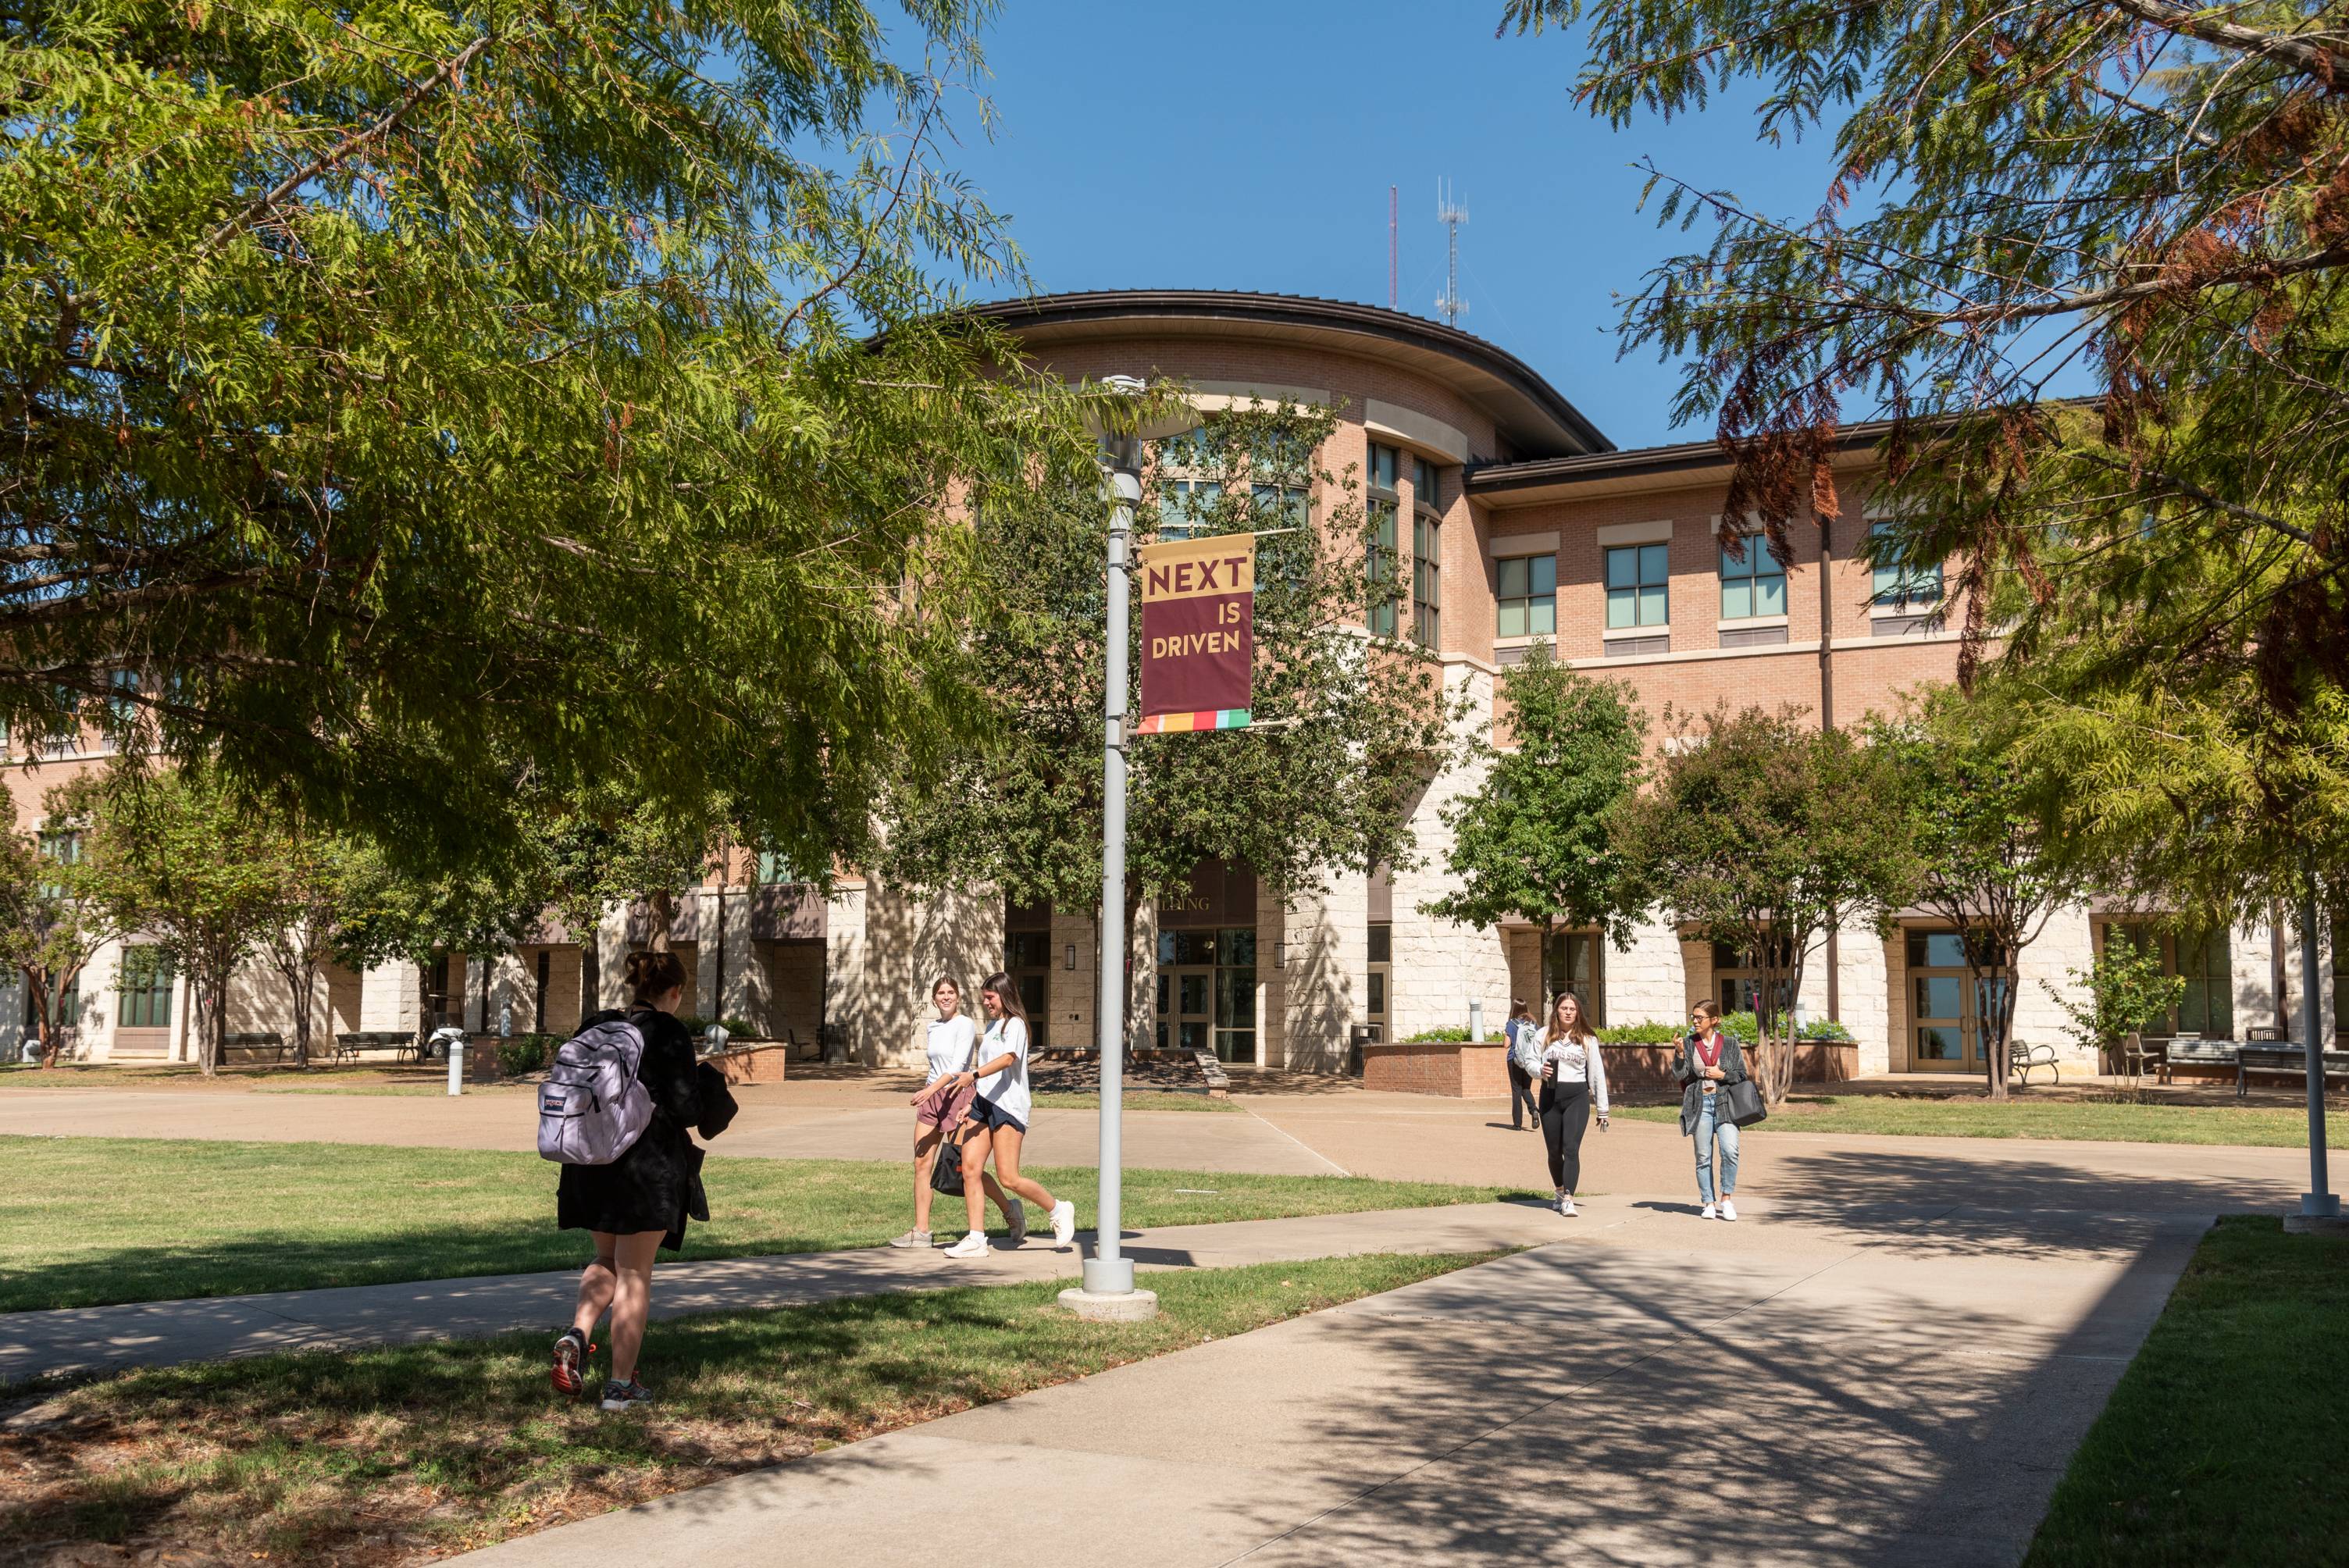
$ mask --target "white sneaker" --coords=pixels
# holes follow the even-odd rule
[[[1056,1203],[1051,1211],[1050,1219],[1055,1245],[1059,1247],[1068,1247],[1073,1241],[1076,1227],[1074,1204],[1071,1201],[1062,1200]]]
[[[1733,1222],[1737,1220],[1738,1216],[1733,1202],[1724,1197],[1719,1204],[1719,1218],[1723,1221]]]
[[[1019,1199],[1009,1199],[1006,1213],[1008,1227],[1008,1246],[1016,1249],[1022,1244],[1028,1233],[1027,1219],[1023,1203]]]
[[[1715,1204],[1712,1202],[1706,1202],[1702,1207],[1700,1218],[1706,1220],[1713,1220],[1718,1217]]]
[[[974,1259],[987,1256],[989,1253],[989,1244],[983,1232],[970,1231],[963,1239],[946,1250],[945,1256],[958,1259]]]
[[[894,1248],[927,1250],[933,1244],[932,1233],[927,1230],[911,1230],[890,1241],[889,1245]]]
[[[1559,1202],[1558,1212],[1562,1217],[1577,1217],[1578,1212],[1570,1194],[1561,1197]]]
[[[1566,1193],[1560,1191],[1554,1194],[1551,1205],[1554,1211],[1562,1214],[1567,1212],[1567,1207],[1570,1201]]]

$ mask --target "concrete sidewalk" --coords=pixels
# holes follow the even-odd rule
[[[1131,1565],[1523,1563],[2006,1565],[2019,1561],[2070,1454],[2166,1300],[2209,1217],[2042,1210],[2027,1216],[1947,1208],[1877,1212],[1865,1231],[1790,1222],[1726,1226],[1627,1209],[1564,1243],[521,1539],[469,1557],[487,1568],[689,1562],[712,1568],[775,1562],[882,1565],[934,1562],[956,1529],[980,1531],[973,1550],[1033,1568]]]
[[[579,1273],[560,1271],[0,1315],[0,1384],[52,1373],[77,1373],[320,1348],[482,1336],[520,1329],[556,1330],[573,1313]],[[856,1295],[1075,1277],[1093,1235],[1081,1232],[1077,1247],[1055,1250],[1048,1231],[1016,1252],[999,1248],[983,1262],[885,1248],[659,1265],[655,1273],[653,1316],[771,1308]],[[1376,1252],[1472,1253],[1553,1242],[1566,1221],[1532,1205],[1483,1204],[1176,1227],[1129,1233],[1124,1249],[1142,1270],[1224,1266]]]

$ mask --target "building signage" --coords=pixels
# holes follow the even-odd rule
[[[1141,583],[1141,715],[1135,733],[1172,733],[1246,727],[1250,722],[1253,639],[1254,539],[1247,533],[1143,545],[1138,551]]]

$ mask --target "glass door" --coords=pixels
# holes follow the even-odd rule
[[[1155,1038],[1157,1048],[1201,1051],[1212,1049],[1213,1040],[1210,1006],[1216,972],[1211,968],[1161,969],[1157,976]]]
[[[1254,1063],[1256,1059],[1256,934],[1253,928],[1227,928],[1217,933],[1215,1010],[1215,1052],[1221,1061]]]
[[[1961,934],[1953,931],[1910,932],[1906,935],[1912,1038],[1910,1070],[1982,1073],[1984,1069],[1982,1035],[1985,1019],[1993,1018],[2013,984],[2012,974],[1995,973],[1977,985],[1970,983]]]

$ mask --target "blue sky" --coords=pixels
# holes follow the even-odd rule
[[[1436,181],[1447,176],[1471,219],[1461,233],[1463,325],[1526,359],[1623,447],[1705,437],[1710,428],[1673,429],[1667,421],[1678,370],[1648,354],[1617,362],[1614,294],[1633,290],[1658,260],[1706,242],[1708,232],[1663,231],[1638,209],[1641,155],[1708,188],[1725,188],[1775,213],[1806,215],[1816,208],[1831,154],[1824,137],[1776,150],[1758,145],[1744,109],[1722,101],[1700,118],[1612,130],[1569,102],[1578,37],[1494,38],[1501,0],[1195,1],[1179,7],[1107,0],[1009,0],[988,45],[999,126],[990,144],[968,122],[959,164],[1010,217],[1038,287],[1052,291],[1137,286],[1248,289],[1388,303],[1388,187],[1399,188],[1399,308],[1430,317],[1443,286],[1444,232],[1434,218]]]

